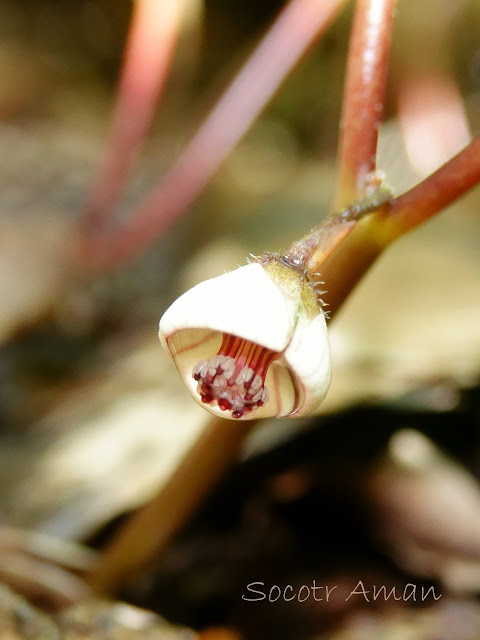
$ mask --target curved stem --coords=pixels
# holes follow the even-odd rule
[[[474,138],[466,147],[436,171],[410,190],[396,198],[386,205],[382,213],[384,232],[389,241],[416,227],[463,195],[480,181],[480,135]]]
[[[302,247],[305,247],[305,267],[314,281],[319,276],[324,281],[327,292],[325,296],[332,317],[357,283],[383,250],[395,239],[424,222],[463,195],[480,181],[480,136],[477,136],[458,154],[423,181],[399,197],[393,199],[386,191],[383,197],[367,199],[329,217],[302,240],[292,246],[295,255],[301,255]]]
[[[291,0],[273,24],[249,59],[207,117],[178,160],[133,213],[131,219],[115,236],[103,241],[96,252],[100,259],[97,268],[107,270],[132,258],[147,248],[177,220],[200,193],[224,160],[248,129],[290,71],[306,50],[331,22],[345,0]]]
[[[387,77],[389,54],[395,4],[395,0],[357,0],[356,8],[349,51],[340,132],[338,189],[334,208],[339,209],[359,197],[365,190],[368,185],[369,174],[375,170],[376,164],[375,160],[378,134],[378,126],[382,116]]]

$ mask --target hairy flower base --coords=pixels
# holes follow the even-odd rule
[[[224,334],[221,347],[217,355],[210,359],[202,360],[193,368],[192,375],[194,380],[198,381],[197,390],[204,404],[216,405],[223,411],[230,411],[233,418],[238,419],[255,408],[263,406],[269,399],[268,389],[264,386],[268,368],[273,361],[279,354],[261,346],[228,334]]]

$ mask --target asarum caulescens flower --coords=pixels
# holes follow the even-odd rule
[[[300,270],[283,258],[272,254],[266,254],[254,262],[228,273],[201,283],[185,293],[170,306],[160,320],[159,335],[161,342],[173,359],[183,381],[192,396],[212,413],[227,418],[244,419],[274,416],[282,417],[307,415],[318,407],[327,393],[331,376],[329,348],[325,318],[314,287]]]

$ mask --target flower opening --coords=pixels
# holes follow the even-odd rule
[[[193,379],[198,382],[197,390],[204,404],[216,405],[223,411],[230,411],[233,418],[238,419],[255,408],[263,406],[269,400],[269,394],[265,384],[265,379],[270,365],[280,354],[254,343],[230,334],[224,334],[221,346],[216,356],[210,359],[203,359],[195,365],[192,372]]]

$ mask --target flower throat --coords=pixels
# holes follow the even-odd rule
[[[269,366],[280,354],[259,345],[230,334],[223,334],[222,344],[216,356],[210,359],[203,360],[197,363],[193,369],[192,376],[198,382],[197,389],[203,403],[211,405],[217,405],[223,411],[231,411],[233,418],[240,418],[257,407],[263,406],[269,399],[268,389],[264,385]]]

